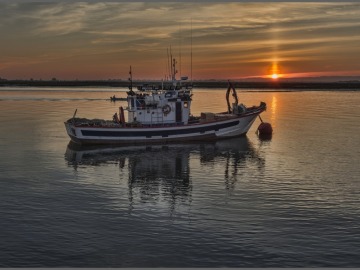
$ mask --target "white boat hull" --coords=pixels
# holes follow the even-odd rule
[[[152,143],[161,143],[181,141],[215,140],[216,139],[236,137],[246,134],[257,117],[264,109],[263,107],[251,112],[251,113],[224,119],[206,123],[201,123],[175,126],[145,127],[115,127],[93,126],[78,126],[70,121],[65,122],[66,130],[72,141],[82,144],[129,144]]]

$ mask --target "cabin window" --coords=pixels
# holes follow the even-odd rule
[[[188,102],[184,102],[184,108],[188,108]]]

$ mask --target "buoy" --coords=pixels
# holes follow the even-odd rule
[[[263,122],[259,125],[258,130],[260,135],[268,135],[272,134],[273,130],[271,124],[269,123],[265,123]]]
[[[273,131],[272,127],[270,123],[263,122],[259,114],[259,117],[261,121],[261,122],[257,130],[259,133],[259,135],[271,135]]]

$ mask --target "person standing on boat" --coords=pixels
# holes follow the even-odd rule
[[[113,115],[113,120],[115,123],[119,123],[120,122],[117,112]]]

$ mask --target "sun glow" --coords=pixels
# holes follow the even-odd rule
[[[276,60],[274,60],[268,70],[268,75],[265,77],[275,80],[276,80],[283,76],[282,75],[279,64],[278,63]]]

